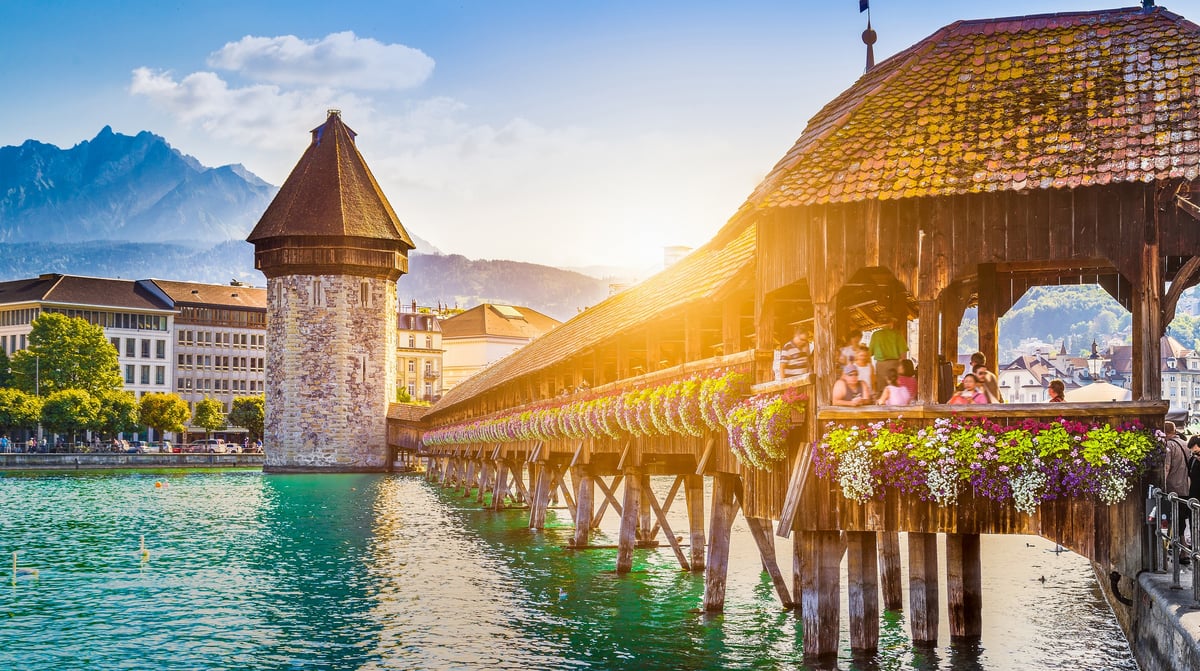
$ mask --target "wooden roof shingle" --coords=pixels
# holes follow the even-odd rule
[[[1200,27],[1162,8],[1123,9],[966,21],[951,24],[872,69],[812,118],[802,135],[750,197],[741,210],[828,203],[1086,186],[1200,176]]]

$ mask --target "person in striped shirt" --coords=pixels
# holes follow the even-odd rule
[[[808,333],[801,328],[797,327],[792,338],[783,346],[780,357],[780,364],[782,376],[786,378],[808,374],[810,370],[810,363],[811,347]]]

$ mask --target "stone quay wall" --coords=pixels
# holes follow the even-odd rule
[[[388,470],[387,409],[395,387],[396,310],[396,284],[385,279],[340,275],[293,275],[268,279],[268,302],[264,440],[266,452],[264,470],[278,472],[351,472]]]
[[[86,453],[0,453],[0,469],[21,470],[64,470],[150,468],[207,468],[262,467],[265,455],[256,453],[234,454],[178,454],[172,453],[154,454]]]

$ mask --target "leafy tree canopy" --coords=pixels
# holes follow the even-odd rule
[[[75,433],[86,430],[99,428],[101,405],[100,401],[90,393],[81,389],[65,389],[51,394],[45,398],[42,410],[41,422],[54,433]]]
[[[122,386],[116,350],[105,336],[103,329],[80,318],[54,313],[43,313],[33,321],[28,340],[28,348],[17,352],[11,357],[11,366],[15,387],[36,395],[47,396],[61,390],[80,389],[96,395]]]
[[[265,408],[265,397],[261,395],[234,398],[228,418],[229,424],[247,429],[252,439],[256,439],[262,436],[264,426]]]
[[[12,386],[12,377],[10,367],[10,359],[3,349],[0,349],[0,388],[8,388]]]
[[[189,417],[189,409],[186,401],[176,394],[172,393],[147,393],[141,397],[138,409],[139,423],[153,429],[160,434],[168,432],[182,432]]]
[[[205,429],[207,439],[212,431],[224,429],[226,425],[226,416],[221,402],[215,399],[205,398],[196,404],[192,420],[192,425]]]
[[[0,390],[0,426],[8,430],[36,425],[40,419],[42,410],[42,400],[28,393],[16,389],[4,388]]]
[[[110,390],[100,393],[97,397],[100,404],[98,419],[98,430],[107,435],[114,435],[118,433],[134,430],[138,423],[138,404],[132,393],[124,390]]]

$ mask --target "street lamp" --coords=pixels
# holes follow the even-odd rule
[[[1087,361],[1089,373],[1093,381],[1097,381],[1101,374],[1104,361],[1098,353],[1097,348],[1097,344],[1094,339],[1091,346],[1091,354]]]

